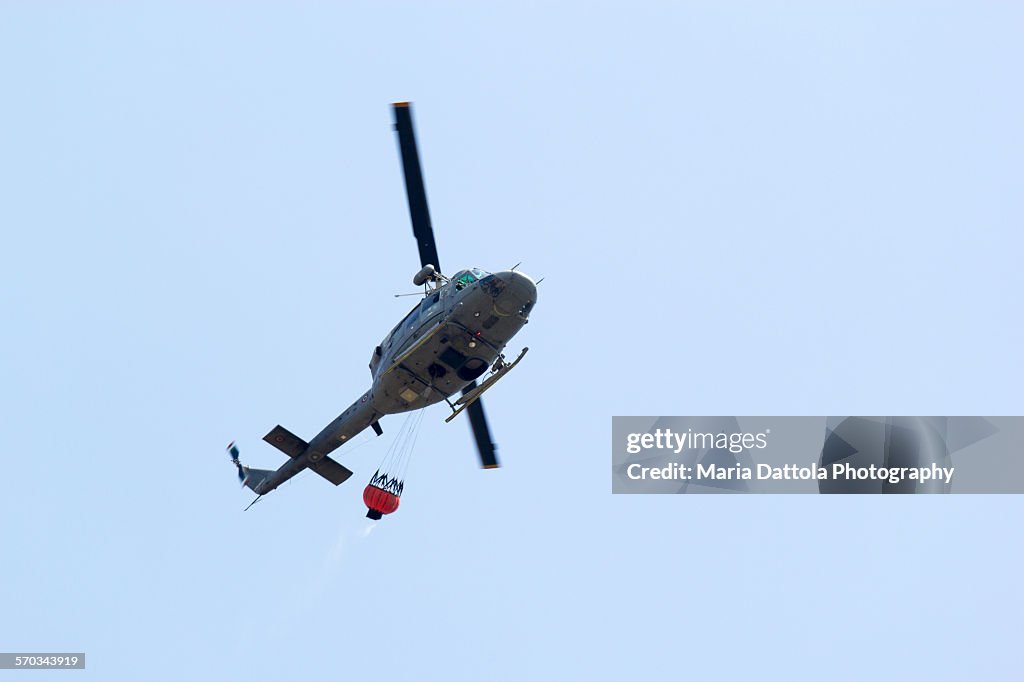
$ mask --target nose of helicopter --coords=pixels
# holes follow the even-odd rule
[[[520,313],[523,317],[527,317],[537,298],[537,288],[533,280],[525,274],[513,270],[495,273],[494,277],[505,285],[495,300],[495,307],[502,313],[509,315]]]

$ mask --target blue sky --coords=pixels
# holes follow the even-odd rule
[[[87,651],[87,679],[679,679],[1003,679],[1016,676],[1021,568],[1018,497],[882,498],[623,496],[609,494],[611,414],[1022,414],[1022,128],[1023,9],[1012,3],[295,3],[50,3],[0,5],[0,220],[3,251],[0,409],[5,434],[0,649]],[[337,458],[357,473],[339,489],[304,474],[247,512],[223,446],[237,438],[247,464],[276,468],[282,457],[259,439],[277,423],[308,439],[368,387],[370,350],[408,309],[416,260],[388,103],[411,98],[440,253],[446,269],[520,267],[543,281],[530,325],[511,344],[532,352],[485,401],[505,468],[479,471],[466,423],[444,424],[440,406],[425,416],[400,511],[369,532],[360,493],[405,417],[384,419],[385,436]]]

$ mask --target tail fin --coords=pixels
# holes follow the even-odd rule
[[[255,469],[245,466],[242,467],[245,472],[245,476],[242,481],[242,484],[247,487],[256,492],[257,486],[261,483],[274,472],[270,470]]]
[[[239,480],[242,485],[249,488],[255,492],[258,485],[270,475],[274,471],[251,468],[242,464],[239,459],[240,453],[234,441],[232,441],[227,448],[233,464],[236,466]]]

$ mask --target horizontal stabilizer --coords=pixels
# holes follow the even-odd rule
[[[323,457],[320,461],[310,464],[309,468],[335,485],[339,485],[353,475],[353,472],[329,457]]]
[[[280,425],[277,425],[274,429],[264,436],[263,440],[269,443],[290,457],[295,458],[303,454],[308,446],[306,442]]]

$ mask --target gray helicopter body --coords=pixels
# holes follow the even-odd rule
[[[378,422],[382,416],[423,408],[445,400],[469,386],[497,361],[509,340],[527,323],[529,313],[536,301],[536,286],[530,278],[520,272],[508,271],[490,274],[474,268],[461,272],[446,283],[429,292],[372,352],[370,366],[373,382],[371,388],[360,397],[307,444],[279,426],[265,436],[266,440],[291,456],[291,460],[250,487],[259,495],[268,493],[308,466],[331,481],[348,479],[352,472],[325,456],[369,427],[381,432]]]

